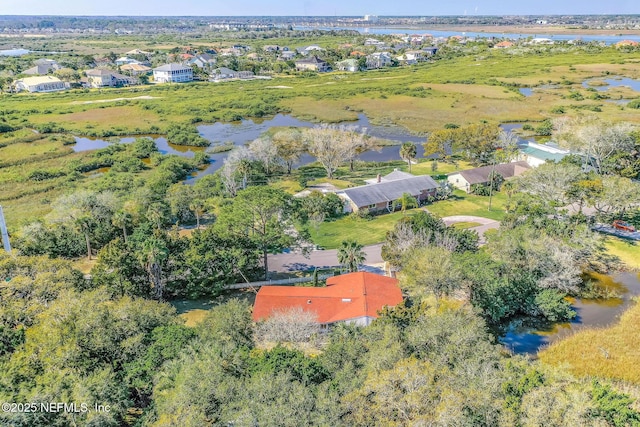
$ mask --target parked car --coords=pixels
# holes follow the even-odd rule
[[[619,230],[631,232],[635,232],[636,231],[635,227],[628,223],[621,220],[614,220],[612,224],[613,227]]]

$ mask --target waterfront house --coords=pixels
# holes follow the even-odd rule
[[[193,69],[188,66],[176,63],[171,63],[153,69],[153,73],[154,81],[158,83],[174,83],[189,82],[193,81]]]

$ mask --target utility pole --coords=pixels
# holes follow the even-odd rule
[[[491,211],[492,200],[493,186],[493,182],[495,173],[495,169],[496,161],[494,157],[494,160],[492,164],[492,169],[490,174],[489,197],[488,211]]]
[[[1,205],[0,207],[0,233],[2,237],[3,247],[4,245],[4,249],[9,255],[11,252],[11,248],[10,244],[9,237],[3,212],[2,207]]]

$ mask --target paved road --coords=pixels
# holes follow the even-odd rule
[[[308,270],[316,268],[328,268],[341,266],[337,258],[337,249],[312,251],[307,259],[303,255],[296,253],[286,253],[273,255],[269,255],[268,261],[270,271],[285,272]],[[383,263],[381,252],[382,243],[373,245],[363,247],[366,256],[366,264],[369,265]]]
[[[459,216],[451,216],[442,218],[445,223],[449,226],[455,223],[464,222],[473,222],[481,224],[480,226],[472,227],[468,228],[471,230],[475,230],[478,234],[480,238],[479,243],[481,244],[485,244],[486,240],[484,237],[484,233],[488,230],[493,229],[497,229],[500,224],[498,221],[491,219],[481,217],[473,216],[457,215]]]
[[[269,265],[269,270],[273,272],[287,272],[311,270],[315,268],[329,268],[341,266],[337,258],[337,249],[327,250],[312,251],[307,259],[300,253],[288,253],[269,255],[268,259]],[[482,225],[469,229],[477,231],[480,237],[480,243],[484,244],[484,232],[489,229],[498,228],[499,222],[494,220],[480,217],[470,216],[453,216],[442,218],[446,225],[450,225],[457,222],[475,222]],[[375,267],[384,262],[381,256],[381,251],[382,243],[378,244],[366,246],[363,249],[366,255],[365,267]]]
[[[625,231],[617,229],[612,226],[608,224],[597,224],[592,227],[593,230],[607,234],[614,235],[622,238],[640,241],[640,231],[632,232]]]

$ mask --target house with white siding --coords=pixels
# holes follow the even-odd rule
[[[155,83],[174,83],[189,82],[193,81],[193,70],[191,67],[176,63],[170,63],[153,69],[153,75]]]
[[[488,185],[493,172],[500,175],[505,179],[509,179],[520,175],[532,168],[526,161],[517,161],[510,163],[491,165],[448,174],[447,178],[449,183],[454,187],[470,193],[473,185]]]
[[[391,55],[387,52],[377,52],[366,56],[366,65],[367,69],[377,69],[386,67],[392,65],[393,61]]]
[[[133,85],[138,84],[138,80],[135,78],[123,75],[107,69],[92,69],[85,72],[87,79],[86,85],[93,88],[114,87]]]
[[[314,55],[310,57],[298,60],[295,61],[296,71],[311,71],[326,72],[331,70],[329,63],[321,59]]]
[[[26,91],[34,93],[39,92],[52,92],[64,90],[68,87],[66,84],[56,77],[52,76],[40,76],[38,77],[31,77],[20,79],[15,82],[15,87],[17,91]]]

